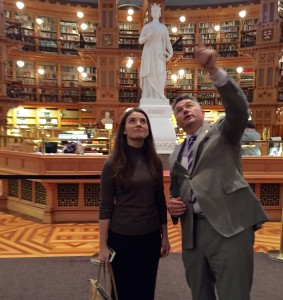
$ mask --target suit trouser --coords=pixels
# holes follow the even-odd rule
[[[187,281],[191,289],[194,300],[216,300],[215,289],[220,300],[249,300],[253,277],[253,258],[254,230],[249,228],[232,237],[227,238],[217,233],[205,218],[195,218],[194,223],[195,246],[193,249],[183,250],[183,261],[185,268]]]

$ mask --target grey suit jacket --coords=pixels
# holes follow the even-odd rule
[[[171,181],[170,191],[172,197],[180,196],[188,206],[187,212],[181,217],[182,229],[182,241],[184,249],[189,249],[193,247],[193,215],[192,206],[189,202],[188,196],[192,188],[198,202],[206,217],[215,230],[225,237],[230,237],[252,226],[257,230],[262,223],[268,219],[266,214],[261,205],[249,185],[244,179],[242,175],[241,154],[241,137],[248,119],[247,104],[245,96],[242,91],[234,82],[229,80],[227,84],[218,88],[223,104],[225,108],[226,116],[212,125],[205,122],[193,146],[194,163],[192,172],[189,175],[187,171],[180,163],[185,142],[177,147],[171,155],[169,160]],[[178,222],[178,218],[173,218],[173,223]]]

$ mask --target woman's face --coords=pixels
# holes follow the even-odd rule
[[[146,118],[144,114],[139,112],[134,112],[129,115],[126,120],[124,133],[125,135],[126,133],[127,137],[128,144],[134,146],[138,143],[143,143],[143,142],[148,135],[149,133],[149,126]]]

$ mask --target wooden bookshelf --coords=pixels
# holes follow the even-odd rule
[[[57,18],[49,16],[39,15],[38,18],[42,19],[43,23],[40,25],[38,25],[38,48],[40,52],[45,53],[58,53],[58,49],[57,28]]]
[[[228,21],[220,22],[220,44],[219,53],[220,57],[237,57],[238,55],[239,39],[240,21],[238,20],[231,20],[233,21]]]
[[[60,20],[60,29],[61,49],[61,54],[77,55],[77,49],[80,48],[80,38],[78,26],[77,22],[66,20]]]
[[[122,49],[141,49],[141,47],[138,40],[139,40],[139,34],[140,36],[139,29],[139,25],[134,23],[120,23],[119,26],[119,48]]]
[[[120,67],[119,78],[119,102],[122,103],[138,103],[139,101],[140,92],[139,90],[138,69],[134,67],[130,68],[122,67]]]

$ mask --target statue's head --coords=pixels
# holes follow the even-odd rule
[[[161,15],[161,9],[160,5],[159,5],[155,3],[151,5],[151,16],[154,17],[160,17]]]

